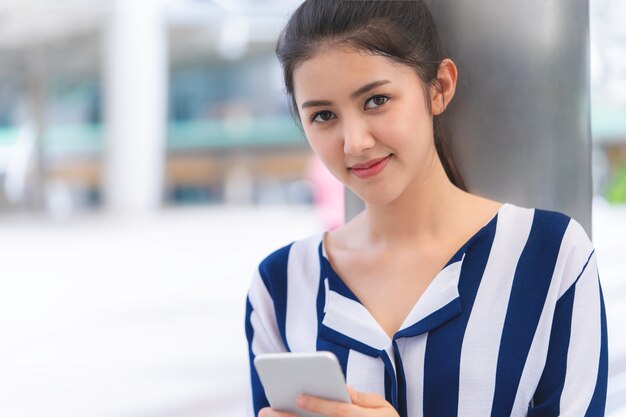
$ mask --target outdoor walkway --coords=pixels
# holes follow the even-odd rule
[[[21,417],[235,417],[244,415],[248,370],[244,323],[245,294],[254,267],[269,251],[322,229],[309,208],[281,208],[245,209],[199,207],[188,209],[173,209],[137,220],[93,215],[62,224],[24,218],[0,217],[0,334],[0,416]],[[626,416],[626,208],[615,209],[597,205],[594,214],[594,237],[609,319],[611,367],[609,417]]]

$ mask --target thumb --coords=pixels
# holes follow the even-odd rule
[[[360,392],[354,389],[352,386],[348,385],[348,389],[352,402],[356,405],[361,406],[365,408],[374,408],[389,407],[390,405],[383,397],[376,393],[370,393]]]

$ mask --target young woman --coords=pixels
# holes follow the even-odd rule
[[[363,1],[307,0],[293,13],[276,46],[293,109],[312,148],[333,175],[365,201],[366,209],[340,228],[301,239],[271,253],[260,264],[253,277],[247,301],[246,328],[250,354],[251,388],[250,415],[265,417],[289,415],[270,408],[251,360],[260,353],[327,350],[336,353],[351,389],[352,405],[302,396],[301,408],[327,416],[600,416],[604,414],[607,378],[607,338],[605,313],[593,245],[579,223],[561,213],[498,202],[468,192],[438,131],[439,118],[454,97],[457,74],[455,64],[443,54],[431,14],[422,1]]]

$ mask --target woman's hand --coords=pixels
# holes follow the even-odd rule
[[[258,417],[298,417],[298,416],[291,413],[276,411],[269,407],[264,407],[266,408],[262,408],[259,412]]]
[[[348,389],[352,402],[351,404],[347,403],[326,400],[315,397],[300,395],[297,401],[298,406],[305,410],[313,412],[330,417],[400,417],[392,405],[378,394],[374,393],[368,393],[358,392],[348,385]],[[258,417],[298,417],[290,413],[277,411],[267,407],[260,410]]]
[[[359,392],[348,386],[352,404],[327,400],[303,395],[299,396],[297,402],[298,406],[306,410],[330,417],[399,417],[397,412],[390,403],[378,394],[374,393],[367,393]]]

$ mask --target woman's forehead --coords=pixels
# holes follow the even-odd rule
[[[411,82],[411,78],[415,82],[419,81],[417,75],[411,67],[397,63],[386,57],[380,55],[370,54],[341,48],[334,50],[319,52],[301,63],[295,68],[293,77],[294,85],[294,92],[298,101],[311,99],[326,98],[321,95],[335,97],[348,96],[354,91],[365,84],[380,80],[388,80],[391,84]]]

